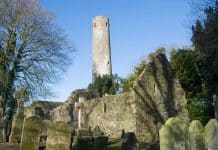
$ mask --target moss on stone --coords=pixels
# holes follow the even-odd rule
[[[206,148],[212,150],[216,150],[218,147],[218,123],[216,119],[211,119],[207,124],[205,127],[205,138]]]
[[[46,150],[70,150],[71,135],[71,131],[70,126],[65,123],[66,122],[59,121],[54,123],[48,128],[48,135],[46,145]]]
[[[192,120],[190,127],[189,126],[190,140],[190,146],[191,150],[206,150],[204,136],[204,128],[200,121],[196,120],[194,120],[193,122]]]
[[[11,136],[10,134],[9,141],[11,143],[19,143],[21,142],[22,128],[23,130],[24,115],[23,117],[22,113],[19,113],[15,115],[13,120],[12,123]]]
[[[24,122],[24,125],[22,135],[21,141],[20,150],[38,150],[39,148],[40,133],[41,129],[42,122],[41,118],[40,118],[37,116],[32,116],[27,118],[26,118]]]
[[[168,119],[164,126],[163,125],[159,132],[160,140],[160,150],[185,150],[189,149],[189,137],[188,128],[188,124],[181,119],[177,118],[172,118]]]

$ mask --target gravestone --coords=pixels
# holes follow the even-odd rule
[[[159,132],[160,140],[160,150],[189,150],[189,136],[188,127],[187,123],[182,120],[178,118],[169,118],[166,123],[162,127]]]
[[[41,131],[40,134],[40,146],[44,148],[46,147],[46,143],[48,132],[48,128],[52,125],[52,121],[48,120],[43,120],[42,125]]]
[[[71,136],[71,131],[70,126],[66,124],[66,123],[62,121],[60,121],[53,123],[48,129],[48,135],[46,145],[46,150],[70,150]]]
[[[189,126],[190,142],[190,146],[191,150],[206,150],[204,136],[204,128],[200,121],[196,120],[194,120],[193,122],[192,120],[190,127]]]
[[[5,120],[3,118],[3,112],[2,103],[3,101],[1,95],[0,98],[0,143],[2,143],[6,142],[5,131]]]
[[[18,104],[18,108],[16,113],[13,119],[12,124],[11,134],[9,138],[9,142],[12,143],[20,143],[21,139],[22,130],[23,128],[24,116],[24,101],[28,99],[29,97],[26,90],[24,86],[21,86],[18,91],[14,94],[14,98],[17,100]]]
[[[206,148],[209,150],[218,150],[218,123],[216,119],[211,119],[207,124],[205,127],[205,136]]]
[[[42,119],[37,116],[33,116],[26,118],[24,121],[24,123],[22,135],[21,139],[20,150],[38,150],[39,148],[40,133],[42,124]]]

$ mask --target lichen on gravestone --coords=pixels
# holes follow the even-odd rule
[[[21,150],[25,150],[31,147],[31,150],[34,149],[32,150],[36,149],[36,145],[38,145],[39,139],[39,133],[41,129],[41,119],[37,116],[32,116],[27,118],[26,118],[24,122],[23,130],[21,140]]]
[[[38,150],[39,148],[40,133],[42,124],[42,119],[37,116],[30,116],[32,117],[25,118],[24,123],[22,135],[21,139],[20,150]]]
[[[48,129],[48,135],[46,145],[46,150],[70,150],[71,136],[71,130],[69,125],[62,121],[57,121],[59,122],[52,123],[52,124]]]
[[[11,134],[9,138],[9,142],[12,143],[20,143],[21,139],[22,130],[23,128],[24,116],[24,101],[28,99],[29,97],[28,93],[25,88],[24,86],[20,86],[20,87],[18,91],[14,93],[14,97],[17,101],[18,102],[18,106],[17,111],[14,117],[13,118],[12,125]]]
[[[188,124],[181,119],[177,118],[169,118],[166,123],[162,127],[159,132],[160,140],[160,150],[189,150],[189,139]]]
[[[215,119],[211,119],[207,124],[205,127],[205,138],[206,148],[209,150],[218,150],[218,121]]]
[[[206,150],[204,136],[204,128],[200,121],[196,120],[194,120],[193,122],[192,120],[190,127],[189,126],[190,142],[190,146],[191,150]]]

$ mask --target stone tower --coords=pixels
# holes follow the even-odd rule
[[[93,81],[98,76],[107,75],[111,75],[112,73],[111,57],[110,40],[109,20],[107,17],[101,16],[97,16],[93,19],[92,26],[93,32],[92,51],[93,68],[92,69],[93,77]]]

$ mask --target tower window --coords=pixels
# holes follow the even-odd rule
[[[106,26],[107,28],[108,24],[106,21]]]
[[[93,27],[96,27],[96,23],[93,23]]]

